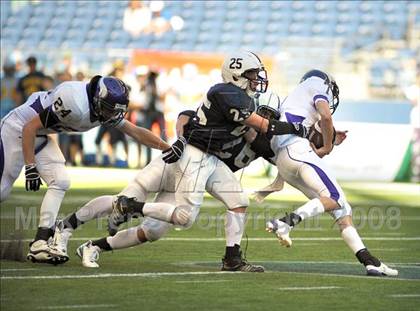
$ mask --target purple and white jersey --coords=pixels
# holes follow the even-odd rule
[[[68,82],[63,82],[54,89],[49,91],[33,93],[24,104],[15,109],[14,111],[18,118],[25,124],[45,109],[49,109],[50,115],[58,119],[58,123],[53,126],[39,130],[37,134],[43,135],[58,132],[84,132],[100,125],[99,121],[95,120],[92,122],[89,102],[86,88],[87,82],[70,81]]]
[[[298,85],[288,96],[282,103],[280,109],[281,116],[280,120],[286,122],[293,123],[297,122],[302,124],[308,128],[321,118],[317,110],[316,106],[319,101],[324,100],[328,102],[332,101],[332,93],[329,89],[328,85],[325,84],[324,80],[318,77],[311,77]],[[277,150],[290,144],[301,138],[295,135],[281,135],[272,137],[271,144],[272,150],[276,153]]]

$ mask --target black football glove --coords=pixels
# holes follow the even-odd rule
[[[28,164],[30,165],[25,165],[26,188],[27,191],[37,191],[39,190],[42,183],[40,175],[37,169],[35,164]]]
[[[305,138],[308,136],[308,129],[300,123],[291,123],[279,121],[274,119],[270,119],[269,122],[268,129],[266,135],[267,138],[270,139],[275,135],[295,134],[296,135]]]
[[[181,157],[185,148],[186,143],[187,143],[185,138],[181,136],[182,137],[179,137],[175,143],[173,143],[171,147],[163,151],[163,161],[168,164],[173,163],[179,160]]]

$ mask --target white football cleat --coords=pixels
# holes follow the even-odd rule
[[[373,265],[367,265],[366,267],[367,275],[372,276],[398,276],[398,270],[390,268],[388,266],[381,262],[381,266],[377,267]]]
[[[266,225],[266,231],[270,232],[275,233],[278,239],[280,244],[286,247],[291,247],[292,243],[292,241],[289,236],[289,233],[291,230],[293,228],[286,223],[282,221],[275,219],[277,220],[272,220],[267,222]]]
[[[29,252],[27,255],[27,259],[33,261],[31,262],[48,263],[52,263],[53,259],[54,256],[50,253],[51,250],[49,246],[47,241],[43,240],[36,240],[38,241],[33,241],[30,245]]]
[[[84,267],[93,268],[98,268],[99,266],[96,261],[100,258],[99,257],[100,248],[96,246],[92,245],[92,241],[88,241],[77,248],[76,253],[82,260],[82,264]]]
[[[51,252],[55,255],[59,257],[64,262],[68,261],[69,257],[67,251],[68,242],[70,238],[72,235],[72,230],[68,228],[63,228],[64,224],[61,220],[59,223],[57,223],[55,232],[53,240],[51,244]]]

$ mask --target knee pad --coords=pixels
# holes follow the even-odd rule
[[[340,207],[337,209],[330,211],[331,216],[336,220],[346,216],[352,216],[352,210],[351,206],[347,201],[343,201],[342,203],[341,201]]]
[[[173,225],[163,221],[158,220],[151,218],[146,218],[143,222],[140,227],[143,231],[147,240],[150,242],[153,242],[158,240],[163,236],[166,234],[166,233]]]
[[[53,163],[49,165],[42,165],[39,170],[42,178],[47,184],[49,188],[57,190],[66,191],[70,188],[70,178],[65,168],[64,164],[57,164]]]
[[[237,193],[239,194],[233,197],[235,198],[233,201],[227,202],[227,206],[229,210],[242,207],[247,208],[249,205],[249,200],[248,196],[244,193]]]
[[[58,190],[66,191],[70,188],[71,182],[69,178],[59,178],[61,179],[53,180],[53,182],[48,185],[49,187],[50,188]]]

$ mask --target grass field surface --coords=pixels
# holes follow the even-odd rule
[[[338,230],[329,216],[325,215],[303,222],[291,234],[294,244],[290,249],[282,248],[274,237],[264,231],[265,221],[276,215],[281,216],[305,202],[305,197],[289,187],[260,204],[251,201],[246,230],[242,245],[250,262],[264,265],[267,271],[261,274],[220,272],[220,265],[224,250],[224,208],[221,203],[207,196],[196,224],[189,230],[171,230],[163,240],[124,250],[100,254],[99,269],[83,268],[79,259],[74,253],[78,245],[88,240],[106,235],[106,220],[93,221],[84,225],[75,232],[69,245],[70,261],[63,265],[56,266],[1,260],[1,310],[247,310],[420,310],[420,186],[416,184],[360,183],[342,183],[354,211],[354,221],[369,250],[387,264],[398,269],[400,273],[397,278],[365,277],[365,271],[342,240]],[[16,236],[17,232],[23,236],[25,253],[37,227],[39,208],[45,188],[37,193],[27,193],[22,187],[22,180],[19,180],[9,199],[1,205],[1,239],[3,245]],[[117,193],[135,172],[128,170],[104,170],[72,169],[72,189],[67,193],[60,212],[62,218],[96,196]],[[265,178],[248,177],[243,179],[243,184],[248,191],[262,187],[270,181]],[[127,225],[137,225],[139,220],[133,220]],[[108,184],[102,181],[112,179]]]

